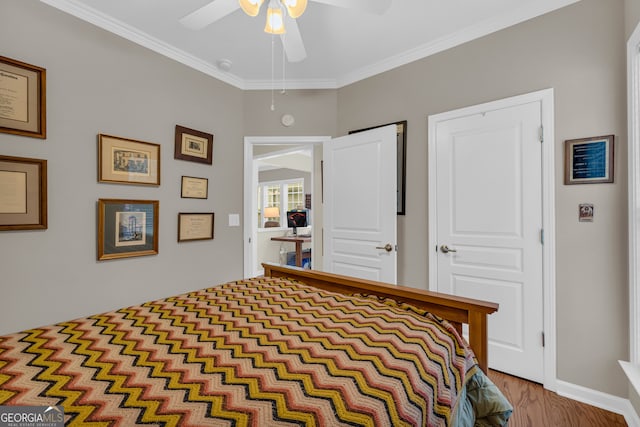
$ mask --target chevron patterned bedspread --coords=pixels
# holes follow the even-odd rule
[[[327,292],[296,282],[275,277],[239,281],[98,315],[0,337],[0,405],[63,405],[66,426],[262,426],[449,426],[457,400],[469,378],[479,370],[472,353],[451,325],[433,317],[374,300]]]

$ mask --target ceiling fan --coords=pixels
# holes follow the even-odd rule
[[[299,62],[306,58],[306,50],[297,23],[296,18],[302,14],[306,5],[306,0],[268,0],[267,24],[265,31],[274,34],[279,34],[289,62]],[[256,16],[259,12],[260,7],[264,0],[214,0],[208,4],[194,11],[180,19],[180,23],[186,27],[195,30],[199,30],[219,20],[241,8],[250,16]],[[318,3],[334,6],[353,9],[374,14],[383,14],[390,7],[392,0],[308,0]],[[280,32],[275,28],[268,29],[272,23],[278,23],[286,29],[286,33]],[[280,10],[279,17],[271,18],[270,10]],[[300,3],[303,7],[300,13]]]

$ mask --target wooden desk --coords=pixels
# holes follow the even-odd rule
[[[311,242],[311,237],[286,236],[278,236],[270,238],[273,241],[290,242],[295,243],[295,247],[296,253],[295,258],[297,267],[302,267],[302,244],[305,242]]]

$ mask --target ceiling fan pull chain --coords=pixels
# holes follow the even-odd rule
[[[270,109],[271,111],[275,111],[274,89],[275,84],[274,83],[274,41],[275,36],[276,35],[272,34],[271,47],[271,105]]]
[[[286,92],[286,79],[285,75],[286,63],[285,59],[286,53],[284,48],[285,44],[283,39],[282,48],[282,85],[281,94],[285,94]],[[285,40],[286,38],[286,33],[282,36]]]

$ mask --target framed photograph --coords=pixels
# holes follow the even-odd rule
[[[579,184],[610,183],[614,182],[614,135],[602,136],[568,140],[565,141],[565,184]]]
[[[178,213],[178,242],[201,240],[210,240],[214,238],[214,213]]]
[[[142,185],[160,185],[160,145],[152,143],[108,135],[100,134],[98,144],[98,182]]]
[[[406,191],[406,144],[407,122],[406,120],[397,122],[351,131],[349,131],[349,134],[365,131],[394,124],[397,129],[397,215],[405,215],[405,209],[406,205],[405,201]]]
[[[47,160],[5,156],[0,156],[0,230],[22,230],[47,229]]]
[[[97,260],[105,260],[158,254],[158,227],[159,201],[154,200],[98,199],[98,241]]]
[[[211,165],[213,160],[213,134],[203,132],[176,125],[175,130],[175,149],[174,158],[207,164]]]
[[[182,176],[181,189],[181,198],[208,199],[208,178],[201,178],[186,176]]]
[[[46,135],[46,69],[1,56],[0,57],[0,132],[45,139]]]

